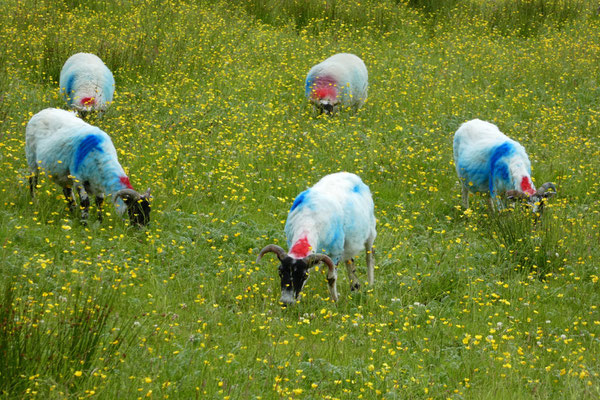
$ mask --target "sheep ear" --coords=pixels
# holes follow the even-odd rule
[[[135,191],[131,189],[122,189],[115,194],[115,198],[117,198],[121,197],[125,203],[125,204],[130,205],[128,204],[132,201],[138,201],[140,198],[140,194]]]
[[[146,199],[149,200],[152,198],[151,193],[150,194],[151,190],[149,187],[141,196],[141,197]]]
[[[332,260],[327,255],[318,253],[319,254],[312,254],[303,258],[303,261],[307,264],[308,268],[311,268],[321,262],[325,263],[328,267],[330,271],[335,271],[335,265],[334,265]]]
[[[554,196],[557,192],[557,189],[554,183],[550,182],[546,182],[538,189],[537,194],[542,197],[547,198]],[[548,189],[553,189],[549,192]]]

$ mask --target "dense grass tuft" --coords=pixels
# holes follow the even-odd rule
[[[5,282],[0,307],[0,378],[0,394],[16,397],[24,394],[32,379],[52,382],[65,392],[76,391],[86,379],[93,381],[98,371],[114,368],[126,354],[134,335],[133,321],[129,317],[124,320],[115,315],[114,306],[119,294],[112,288],[80,288],[71,292],[67,291],[55,298],[53,293],[43,292],[40,303],[30,295],[24,295],[14,282]]]
[[[529,205],[517,203],[512,207],[496,212],[490,212],[488,218],[482,219],[482,231],[487,232],[490,247],[494,253],[498,255],[498,262],[511,270],[536,275],[542,278],[549,272],[556,272],[564,266],[566,253],[563,248],[561,230],[566,221],[559,221],[558,217],[552,213],[552,209],[547,208],[543,213],[533,213]]]

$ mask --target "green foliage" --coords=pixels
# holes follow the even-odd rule
[[[591,399],[600,397],[598,318],[600,195],[599,24],[588,3],[558,4],[523,32],[513,2],[410,2],[390,0],[343,3],[339,1],[269,2],[123,0],[112,2],[88,1],[10,0],[0,2],[0,215],[1,302],[0,349],[0,398],[140,398],[261,399],[448,398],[452,399],[543,398]],[[46,107],[64,107],[57,81],[63,62],[79,50],[98,54],[111,69],[117,82],[115,100],[106,114],[91,121],[112,136],[120,161],[136,189],[152,188],[152,213],[149,227],[136,230],[118,216],[109,198],[100,224],[92,210],[88,227],[69,211],[59,187],[43,173],[34,199],[29,194],[24,146],[24,127],[33,114]],[[270,256],[255,264],[258,250],[271,242],[286,247],[283,224],[295,196],[325,175],[342,170],[358,173],[373,191],[377,220],[375,285],[366,284],[365,255],[355,257],[362,290],[352,292],[343,266],[338,273],[339,302],[329,301],[324,267],[311,271],[300,302],[292,307],[280,307],[277,262]],[[539,219],[523,207],[490,214],[484,196],[472,196],[470,210],[460,208],[460,192],[452,157],[452,135],[461,123],[474,117],[492,121],[529,151],[535,183],[553,181],[559,190]],[[366,61],[370,81],[368,102],[357,113],[346,109],[333,117],[315,116],[304,96],[304,79],[311,66],[337,52],[352,52]]]
[[[498,255],[498,262],[515,271],[523,271],[542,278],[549,272],[555,272],[564,266],[565,257],[561,232],[567,221],[560,221],[558,217],[552,213],[552,209],[547,207],[542,213],[534,213],[529,205],[514,203],[512,208],[504,209],[499,212],[490,212],[488,216],[481,221],[483,231],[489,233],[489,244],[493,252]]]
[[[97,370],[114,368],[121,358],[126,356],[125,352],[133,338],[132,320],[123,321],[115,317],[113,307],[117,298],[116,291],[112,287],[96,289],[92,291],[81,288],[71,295],[60,295],[55,299],[53,293],[43,293],[42,301],[38,302],[31,295],[24,295],[14,282],[5,282],[0,307],[0,395],[18,396],[24,393],[32,379],[36,379],[53,382],[63,390],[75,392],[85,379],[94,380],[93,376]]]
[[[273,1],[265,0],[245,0],[241,2],[230,2],[234,4],[240,4],[248,14],[252,15],[264,23],[279,26],[285,26],[291,23],[297,31],[305,29],[315,33],[320,31],[327,30],[334,34],[333,30],[346,26],[357,28],[364,28],[381,33],[397,29],[406,15],[410,15],[410,10],[396,5],[392,2],[367,0],[363,3],[351,3],[338,0],[277,0]]]
[[[461,1],[457,0],[407,0],[406,4],[410,6],[421,10],[429,14],[445,12],[455,7]],[[396,1],[400,4],[400,0]]]
[[[482,8],[484,16],[489,22],[491,27],[505,34],[514,33],[524,36],[529,36],[538,32],[544,26],[550,24],[553,26],[562,26],[569,21],[572,21],[582,17],[587,17],[595,12],[593,2],[586,1],[554,0],[516,0],[510,1],[490,2]]]

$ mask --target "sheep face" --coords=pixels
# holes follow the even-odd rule
[[[324,113],[327,115],[333,115],[337,109],[339,103],[338,94],[338,90],[334,80],[330,78],[319,78],[311,92],[311,101],[317,109],[320,114]]]
[[[295,259],[289,256],[281,260],[281,264],[278,271],[281,281],[281,295],[280,302],[285,305],[294,304],[300,293],[309,275],[308,273],[310,266],[302,259]]]
[[[333,104],[328,100],[321,100],[317,105],[318,111],[319,109],[319,114],[333,115],[337,109],[338,104]]]
[[[150,220],[150,213],[151,209],[150,204],[150,188],[144,194],[140,194],[131,189],[124,189],[115,194],[118,199],[120,196],[127,207],[127,211],[131,224],[135,226],[144,226],[148,224]]]
[[[510,200],[526,199],[528,204],[531,208],[532,212],[537,213],[541,213],[544,206],[545,200],[555,195],[557,192],[556,186],[551,182],[546,182],[539,188],[530,195],[526,194],[524,189],[523,192],[515,191],[517,190],[506,191],[506,197]]]
[[[141,200],[135,201],[130,201],[129,204],[126,200],[127,210],[131,224],[137,226],[144,226],[148,224],[150,220],[150,213],[151,209],[150,204],[148,199],[142,196]]]

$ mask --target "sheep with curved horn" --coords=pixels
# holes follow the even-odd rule
[[[30,190],[32,197],[37,183],[40,169],[44,169],[53,180],[61,186],[71,209],[75,207],[73,188],[79,194],[82,211],[82,220],[86,220],[88,216],[89,202],[88,194],[95,195],[99,219],[102,219],[101,209],[105,192],[112,195],[118,214],[122,215],[127,212],[132,225],[145,225],[149,223],[150,215],[150,188],[143,195],[133,189],[128,178],[118,161],[116,150],[109,136],[101,130],[83,121],[72,112],[49,108],[39,112],[32,117],[26,126],[26,156],[32,175],[30,179]]]
[[[290,248],[289,253],[279,246],[272,244],[263,248],[258,255],[257,264],[266,253],[274,252],[280,261],[279,272],[281,280],[281,302],[285,305],[295,303],[307,279],[310,268],[322,262],[328,267],[327,278],[331,299],[337,302],[338,296],[336,285],[337,275],[337,265],[341,262],[345,262],[353,291],[361,286],[355,274],[354,256],[364,249],[366,253],[368,281],[371,286],[374,282],[374,270],[373,243],[376,236],[374,206],[370,191],[358,176],[347,172],[339,172],[324,177],[315,185],[297,196],[289,212],[285,227],[287,243]]]
[[[537,191],[531,179],[531,166],[527,153],[522,145],[503,134],[496,125],[477,119],[463,123],[455,133],[453,146],[455,166],[457,173],[462,185],[462,200],[464,208],[469,208],[468,196],[469,192],[486,192],[490,194],[489,203],[493,210],[497,195],[503,195],[511,199],[520,198],[526,199],[533,207],[533,211],[539,211],[544,199],[556,194],[556,186],[550,182],[544,183]]]

